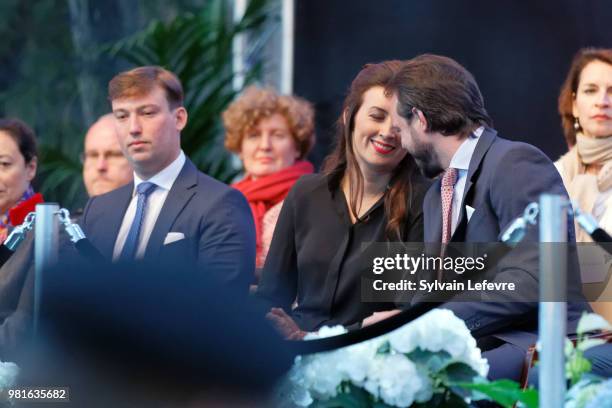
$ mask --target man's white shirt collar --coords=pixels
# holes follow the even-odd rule
[[[184,165],[186,160],[186,157],[183,151],[181,150],[177,158],[172,163],[149,179],[148,180],[144,180],[134,173],[134,190],[133,194],[135,194],[136,188],[141,182],[147,181],[155,184],[159,188],[166,190],[170,190],[173,184],[178,176]]]
[[[455,168],[459,170],[468,170],[471,159],[476,147],[478,141],[484,130],[484,127],[481,126],[471,133],[461,145],[455,153],[451,160],[449,167],[451,168]]]

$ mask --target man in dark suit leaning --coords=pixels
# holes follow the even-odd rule
[[[90,199],[85,207],[81,222],[86,235],[104,256],[115,261],[139,259],[154,263],[181,260],[193,263],[205,273],[211,274],[230,286],[246,291],[254,270],[255,242],[254,227],[248,203],[239,192],[200,172],[180,148],[180,133],[187,123],[188,115],[183,103],[183,90],[179,79],[172,73],[160,67],[146,66],[117,74],[110,82],[108,89],[118,141],[122,151],[134,169],[134,182],[123,187]]]
[[[528,144],[509,141],[498,137],[484,106],[482,95],[472,75],[451,58],[433,55],[422,55],[406,62],[398,77],[397,116],[403,147],[410,152],[425,175],[432,177],[442,175],[430,188],[424,199],[424,237],[426,243],[493,243],[499,241],[501,232],[517,217],[521,215],[529,203],[538,201],[541,194],[549,193],[567,196],[561,179],[552,162],[538,149]],[[496,269],[495,280],[520,282],[517,293],[505,292],[503,302],[459,302],[445,303],[442,307],[449,308],[464,321],[485,352],[491,367],[489,375],[491,379],[504,378],[519,379],[526,349],[537,341],[538,252],[534,244],[519,257],[512,253],[502,260],[504,267]],[[588,310],[587,302],[568,302],[568,330],[571,331],[583,310]],[[577,268],[568,265],[568,287],[580,289],[580,278]],[[538,242],[537,228],[530,228],[523,241]],[[573,222],[568,221],[568,241],[574,241]],[[571,295],[573,299],[583,299],[580,293]]]

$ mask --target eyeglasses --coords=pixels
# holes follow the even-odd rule
[[[117,161],[121,159],[126,159],[122,152],[118,150],[112,151],[105,151],[101,152],[95,151],[91,151],[82,153],[80,157],[81,161],[81,164],[85,164],[88,162],[92,163],[98,161],[101,156],[105,161],[113,162]]]

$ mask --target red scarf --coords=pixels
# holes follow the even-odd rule
[[[312,173],[314,169],[313,165],[307,161],[298,161],[293,165],[282,170],[254,180],[249,176],[231,186],[242,192],[246,198],[250,206],[255,223],[256,233],[256,246],[258,259],[262,248],[262,242],[261,242],[263,218],[266,212],[272,207],[285,199],[286,196],[293,185],[301,176]]]
[[[30,187],[24,194],[22,198],[14,207],[8,210],[6,214],[0,217],[0,244],[4,241],[15,226],[21,225],[29,213],[34,211],[37,204],[44,202],[43,197],[40,193],[34,194]]]

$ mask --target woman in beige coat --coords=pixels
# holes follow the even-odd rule
[[[612,49],[601,49],[587,48],[579,51],[575,56],[559,97],[559,109],[566,140],[570,150],[555,163],[561,175],[570,196],[583,211],[590,213],[595,217],[603,229],[612,235]],[[603,300],[612,300],[612,280],[610,275],[608,257],[600,254],[598,258],[593,258],[594,247],[584,246],[581,250],[581,266],[587,291],[589,290],[588,275],[600,275],[599,292],[602,286],[601,280],[607,283],[603,292],[597,296]],[[612,302],[597,302],[592,305],[596,312],[612,321]],[[588,234],[577,225],[576,232],[576,242],[588,242],[592,241]],[[585,257],[585,251],[591,255]]]

